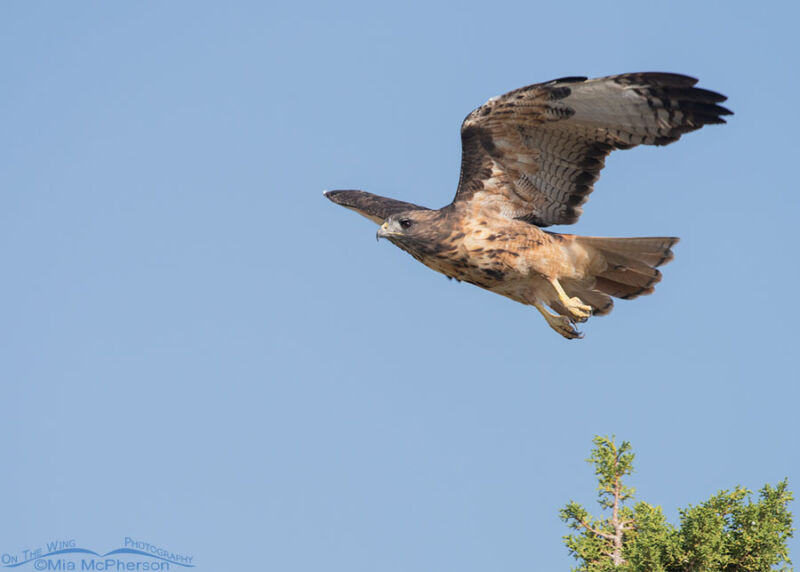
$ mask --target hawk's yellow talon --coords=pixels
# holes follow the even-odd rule
[[[552,314],[548,311],[539,303],[533,303],[534,307],[541,313],[551,328],[567,339],[578,339],[583,338],[583,334],[579,331],[575,329],[571,321],[566,317]]]
[[[575,321],[584,322],[592,315],[592,308],[584,303],[580,298],[575,297],[569,298],[557,279],[551,279],[550,282],[556,291],[560,302],[568,311]]]

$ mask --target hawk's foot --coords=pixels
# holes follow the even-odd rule
[[[592,314],[592,307],[587,305],[578,297],[568,297],[557,279],[551,279],[551,283],[556,291],[560,302],[569,313],[573,320],[579,322],[585,322]]]
[[[536,303],[534,305],[544,317],[550,327],[567,339],[578,339],[583,338],[583,333],[579,332],[573,325],[573,321],[566,317],[552,314],[548,311],[540,304]]]
[[[573,297],[564,302],[562,302],[570,313],[575,322],[584,322],[591,316],[592,312],[591,306],[585,305],[580,298]]]

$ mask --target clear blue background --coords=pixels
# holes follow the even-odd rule
[[[798,278],[797,11],[787,3],[713,2],[538,2],[498,3],[14,2],[0,7],[0,321],[0,552],[17,552],[61,537],[101,552],[118,547],[126,535],[193,555],[199,570],[345,571],[472,570],[566,570],[573,563],[562,543],[558,509],[574,498],[596,511],[593,475],[585,460],[595,434],[615,434],[635,445],[637,498],[661,505],[674,523],[679,509],[739,483],[754,489],[789,476],[791,489],[800,490],[796,298]],[[653,69],[699,76],[702,86],[725,93],[735,114],[727,126],[711,126],[666,148],[641,148],[612,155],[580,222],[565,231],[608,236],[675,235],[683,238],[655,296],[618,304],[612,315],[585,324],[586,339],[569,343],[550,330],[535,310],[433,273],[385,241],[376,245],[374,224],[322,198],[322,189],[359,188],[435,207],[449,203],[458,179],[460,120],[487,98],[526,84],[568,75],[601,75]]]

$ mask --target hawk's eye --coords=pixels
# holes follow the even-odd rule
[[[411,227],[413,222],[409,219],[405,218],[399,220],[399,224],[403,229],[407,229]]]

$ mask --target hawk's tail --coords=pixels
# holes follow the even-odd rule
[[[590,255],[590,275],[595,279],[591,282],[564,281],[564,289],[572,296],[576,296],[592,307],[594,315],[604,315],[610,312],[613,307],[611,296],[627,300],[652,293],[656,284],[661,281],[662,275],[657,268],[673,259],[672,247],[680,240],[674,237],[618,238],[584,237],[576,236],[575,241],[586,248]]]

